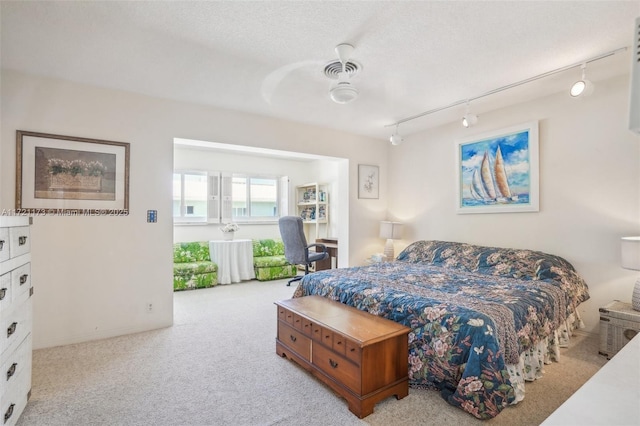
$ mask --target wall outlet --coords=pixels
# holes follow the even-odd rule
[[[149,313],[153,312],[153,305],[152,303],[148,303],[147,306],[147,312]]]

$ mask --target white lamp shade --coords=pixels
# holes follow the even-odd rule
[[[640,236],[633,237],[623,237],[621,240],[621,264],[622,268],[633,270],[640,270]]]
[[[384,221],[380,221],[380,232],[379,237],[385,239],[400,239],[402,236],[402,227],[403,227],[402,223],[398,222]]]

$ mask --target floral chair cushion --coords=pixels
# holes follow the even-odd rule
[[[217,264],[211,261],[208,242],[188,242],[174,244],[173,251],[174,264],[173,271],[173,282],[174,290],[180,290],[211,287],[217,285]]]
[[[284,243],[278,239],[263,239],[259,240],[253,240],[253,253],[254,269],[257,281],[265,281],[293,277],[297,274],[297,270],[296,266],[289,263],[284,254]]]

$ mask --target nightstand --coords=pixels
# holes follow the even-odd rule
[[[627,343],[637,334],[640,332],[640,311],[633,310],[631,304],[619,301],[613,301],[599,309],[600,315],[600,343],[599,354],[605,356],[610,359]]]

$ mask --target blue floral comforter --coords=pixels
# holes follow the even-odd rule
[[[585,283],[565,259],[539,252],[478,246],[466,244],[436,241],[419,241],[409,246],[398,256],[397,261],[366,266],[321,271],[305,276],[294,293],[294,297],[316,294],[344,303],[403,324],[413,329],[409,336],[409,379],[412,387],[437,388],[450,403],[481,419],[493,418],[516,397],[505,364],[517,364],[520,354],[554,332],[577,305],[589,297]]]

